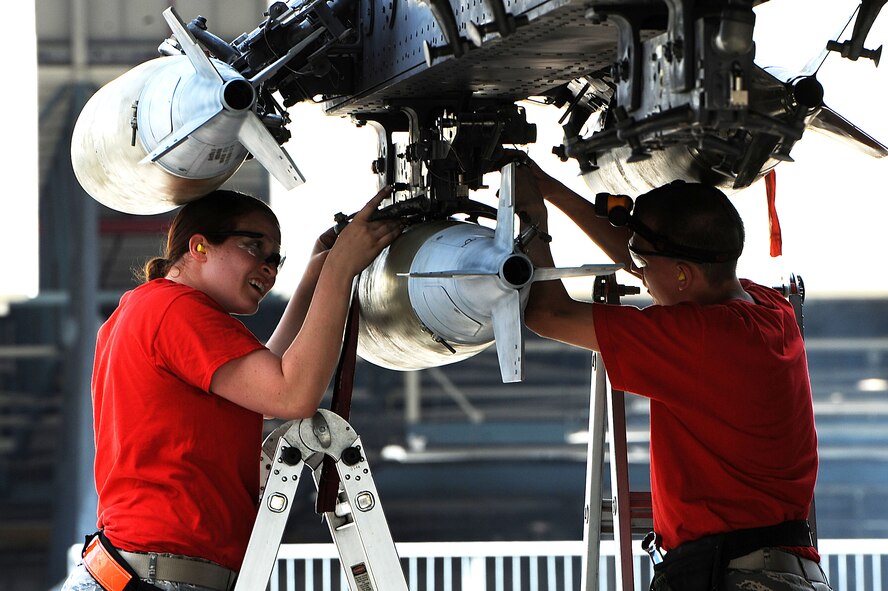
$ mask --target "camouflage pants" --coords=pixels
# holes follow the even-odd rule
[[[102,587],[93,578],[81,563],[72,570],[60,591],[103,591]],[[182,583],[166,581],[149,581],[148,582],[155,586],[162,591],[215,591],[215,590],[205,587]]]
[[[722,590],[727,591],[831,591],[831,587],[826,583],[818,581],[810,581],[798,574],[762,570],[752,571],[727,569]]]

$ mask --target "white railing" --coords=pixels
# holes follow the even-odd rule
[[[582,543],[578,541],[549,542],[484,542],[402,543],[397,545],[409,588],[413,591],[578,591],[580,584]],[[850,540],[821,540],[819,545],[823,566],[835,591],[883,591],[883,584],[888,583],[888,575],[882,576],[883,567],[888,568],[888,539],[854,539]],[[277,563],[269,585],[270,591],[348,591],[348,586],[339,564],[335,546],[331,544],[286,544],[281,546]],[[599,569],[599,589],[613,591],[615,587],[615,547],[612,541],[603,541],[601,545]],[[649,558],[636,545],[633,551],[634,591],[646,591],[652,572]]]
[[[888,574],[883,578],[882,568],[888,569],[888,539],[828,539],[820,541],[819,548],[821,555],[821,566],[828,576],[834,591],[882,591],[888,583]]]

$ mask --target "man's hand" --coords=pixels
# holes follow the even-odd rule
[[[516,167],[514,192],[515,200],[515,210],[524,223],[538,223],[547,221],[547,209],[539,186],[540,182],[532,167],[537,165],[520,165]]]

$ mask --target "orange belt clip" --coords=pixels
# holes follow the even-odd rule
[[[107,591],[132,591],[138,588],[139,578],[117,557],[113,547],[106,543],[101,533],[96,533],[85,545],[82,554],[83,564],[95,580]],[[129,585],[135,580],[136,585]]]

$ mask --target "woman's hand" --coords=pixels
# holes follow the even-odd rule
[[[392,187],[386,187],[378,193],[361,209],[341,232],[334,242],[327,260],[338,267],[347,271],[353,276],[359,273],[371,263],[382,250],[392,242],[403,231],[399,220],[385,220],[371,221],[370,217],[377,209],[380,203],[391,195]]]
[[[337,238],[337,234],[334,227],[331,227],[319,236],[316,241],[311,252],[312,257],[323,252],[330,250],[334,245]]]

